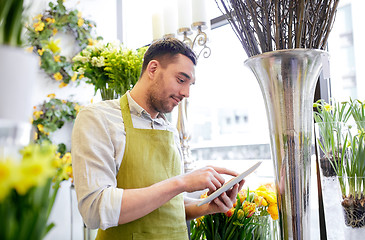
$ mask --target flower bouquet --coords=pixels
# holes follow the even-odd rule
[[[345,214],[345,224],[353,228],[365,227],[365,198],[364,194],[365,190],[365,102],[358,100],[353,100],[336,104],[330,105],[321,100],[321,101],[314,104],[318,111],[315,115],[315,119],[318,131],[317,136],[319,158],[321,156],[329,161],[334,171],[338,177],[338,182],[340,186],[342,197],[341,204]]]
[[[267,227],[267,217],[270,216],[272,220],[276,221],[278,218],[278,211],[275,191],[270,184],[263,185],[254,191],[249,192],[249,189],[245,189],[240,191],[237,196],[237,200],[232,209],[225,213],[219,213],[203,216],[197,219],[191,221],[191,240],[198,240],[203,239],[210,240],[215,240],[222,239],[226,240],[241,239],[264,239],[260,237],[272,237],[268,235],[270,231]],[[202,198],[207,197],[206,193],[202,195]]]
[[[100,90],[103,99],[114,99],[124,94],[128,90],[132,88],[139,78],[141,70],[144,52],[146,51],[146,48],[141,48],[137,50],[132,50],[125,47],[123,45],[112,43],[103,44],[101,41],[92,46],[88,46],[73,58],[73,70],[77,72],[80,79],[81,78],[86,77],[86,82],[95,85],[95,91]]]
[[[47,233],[51,230],[54,224],[47,221],[53,206],[61,180],[68,179],[67,171],[70,166],[66,159],[61,159],[56,155],[56,146],[48,144],[31,144],[21,150],[21,159],[0,158],[0,239],[6,240],[15,239],[19,240],[36,239],[43,239]]]

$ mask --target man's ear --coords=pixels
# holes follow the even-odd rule
[[[157,60],[151,60],[148,64],[146,70],[149,77],[149,78],[153,79],[158,68],[160,64],[159,63]]]

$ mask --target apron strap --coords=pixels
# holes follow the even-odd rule
[[[120,99],[120,105],[123,119],[125,128],[125,131],[128,128],[133,128],[133,125],[131,117],[129,105],[128,101],[127,94],[124,94]]]

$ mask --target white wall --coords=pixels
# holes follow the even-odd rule
[[[61,185],[49,220],[57,224],[47,235],[45,240],[51,240],[84,239],[84,228],[82,220],[77,208],[76,197],[75,191],[71,187],[71,181],[64,181]],[[97,34],[103,37],[105,42],[117,40],[117,13],[116,8],[117,0],[68,0],[63,3],[67,9],[76,9],[82,12],[82,16],[86,19],[93,20],[96,24],[96,30]],[[51,93],[55,93],[57,98],[68,100],[76,101],[83,105],[90,104],[91,99],[96,102],[101,100],[100,94],[94,95],[94,86],[83,83],[76,87],[76,84],[72,83],[68,86],[61,88],[58,87],[59,83],[51,79],[44,73],[42,69],[39,69],[33,93],[33,106],[38,105],[48,98],[45,97]],[[72,128],[72,124],[66,124],[66,126],[55,133],[51,136],[54,143],[64,142],[70,149],[71,141],[70,137]],[[75,54],[74,41],[73,37],[67,36],[59,36],[61,40],[60,46],[62,50],[61,55],[71,58]],[[29,9],[31,16],[35,16],[44,11],[48,5],[48,0],[25,0],[26,4],[30,2]]]

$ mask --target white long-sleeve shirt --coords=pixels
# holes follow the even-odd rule
[[[119,99],[100,102],[86,107],[81,110],[78,115],[73,128],[72,139],[72,163],[74,174],[74,181],[77,197],[79,210],[87,227],[93,229],[100,228],[104,230],[110,227],[117,226],[119,218],[123,193],[123,189],[117,188],[117,182],[116,177],[123,158],[125,147],[126,135],[120,107]],[[152,119],[150,115],[131,98],[129,91],[127,94],[131,115],[134,128],[167,130],[174,133],[174,138],[181,157],[180,143],[178,133],[175,127],[168,122],[163,114],[159,114],[156,119]]]

